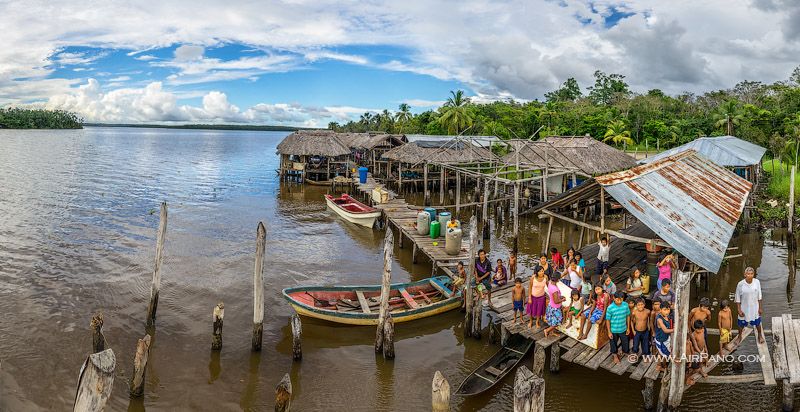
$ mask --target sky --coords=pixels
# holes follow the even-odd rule
[[[770,82],[785,80],[800,63],[800,0],[641,0],[619,1],[515,0],[403,1],[251,0],[88,1],[0,0],[0,22],[4,39],[0,54],[0,105],[30,105],[74,111],[91,123],[242,123],[324,127],[331,121],[345,122],[369,111],[394,110],[405,102],[417,113],[441,105],[451,90],[462,89],[476,101],[541,99],[571,76],[585,89],[592,84],[594,70],[623,74],[635,92],[658,88],[672,94],[729,88],[742,80]]]

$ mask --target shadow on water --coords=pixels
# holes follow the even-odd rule
[[[375,353],[375,379],[377,384],[378,394],[375,401],[374,410],[381,411],[397,410],[394,406],[394,394],[395,390],[394,386],[395,382],[394,375],[394,364],[395,360],[390,360],[384,359],[382,353]]]
[[[249,357],[249,367],[245,387],[242,392],[239,405],[243,411],[252,411],[257,410],[257,395],[259,383],[259,371],[261,360],[261,352],[252,352]]]
[[[220,377],[221,371],[221,364],[220,359],[221,355],[221,351],[217,350],[210,350],[210,358],[208,366],[209,376],[208,384],[211,384],[216,381]]]

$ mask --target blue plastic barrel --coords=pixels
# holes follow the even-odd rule
[[[428,207],[424,208],[425,213],[426,211],[430,216],[430,220],[431,222],[436,221],[436,209],[431,207]]]
[[[361,184],[365,184],[367,182],[368,168],[366,167],[359,167],[358,169],[359,177],[359,181]]]

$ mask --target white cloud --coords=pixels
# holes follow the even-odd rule
[[[576,77],[583,87],[591,85],[594,69],[625,74],[636,90],[658,87],[668,92],[698,91],[731,86],[742,78],[765,81],[785,79],[797,63],[800,52],[800,3],[793,0],[754,0],[750,1],[710,0],[699,2],[650,0],[574,2],[532,0],[435,2],[411,0],[393,2],[289,1],[268,0],[256,2],[230,0],[223,5],[211,0],[187,0],[95,3],[88,12],[81,3],[65,3],[53,8],[47,0],[12,1],[0,2],[0,27],[4,28],[6,47],[0,48],[0,102],[29,101],[62,93],[75,82],[46,78],[54,73],[51,64],[91,64],[95,55],[58,53],[71,45],[131,50],[130,56],[175,71],[164,83],[173,85],[237,79],[253,79],[266,73],[285,71],[322,59],[333,59],[387,70],[412,72],[464,83],[482,96],[536,98],[570,77]],[[222,43],[235,43],[272,54],[225,61],[205,56],[204,50]],[[401,50],[402,57],[380,51],[376,57],[332,51],[372,45]],[[604,22],[613,8],[636,14],[608,30]],[[178,45],[173,60],[157,60],[143,51]],[[580,22],[576,16],[592,19],[590,23]]]
[[[110,79],[107,81],[114,82],[123,82],[131,80],[131,77],[129,76],[119,76]]]
[[[148,61],[155,60],[158,58],[152,55],[140,55],[142,56],[138,56],[134,57],[135,60],[144,61]]]
[[[442,106],[445,102],[445,100],[437,100],[415,99],[406,99],[401,102],[407,104],[413,107],[423,107],[425,108]]]

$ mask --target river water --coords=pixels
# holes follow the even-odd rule
[[[72,131],[0,131],[0,314],[0,411],[68,410],[72,405],[79,368],[92,346],[88,324],[92,314],[100,310],[105,316],[104,334],[117,359],[116,379],[108,410],[271,410],[275,386],[287,371],[292,376],[294,410],[344,409],[357,411],[429,410],[432,374],[440,369],[454,390],[468,373],[498,349],[486,341],[464,340],[459,311],[396,326],[396,359],[389,363],[373,353],[374,328],[337,326],[303,319],[303,361],[291,361],[290,306],[281,298],[281,288],[310,284],[370,284],[379,283],[383,233],[350,225],[326,210],[321,188],[281,184],[277,178],[275,146],[287,133],[119,128],[90,128]],[[765,318],[800,311],[793,301],[781,232],[743,234],[732,242],[745,257],[733,259],[710,283],[710,292],[699,293],[721,300],[733,292],[746,264],[757,267],[764,291]],[[563,362],[560,375],[545,374],[547,411],[612,411],[641,409],[641,382]],[[145,398],[131,401],[126,393],[137,338],[142,338],[153,265],[159,202],[169,203],[169,220],[157,323],[146,377]],[[685,410],[733,409],[774,410],[779,407],[779,390],[758,383],[722,386],[698,385],[684,396]],[[264,345],[262,353],[251,353],[252,279],[256,225],[262,220],[267,226]],[[512,403],[513,374],[486,394],[468,400],[453,396],[454,408],[466,411],[509,411]],[[424,258],[412,265],[409,248],[396,250],[392,281],[398,282],[426,278],[432,269]],[[541,247],[538,220],[521,220],[521,264],[529,263]],[[225,303],[224,345],[221,353],[210,352],[211,312],[218,300]],[[488,248],[492,258],[506,258],[511,238],[497,227]],[[554,245],[564,248],[578,236],[571,228],[555,227]],[[757,353],[752,338],[740,353]],[[744,374],[758,372],[760,366],[747,364]],[[716,372],[730,373],[728,364]]]

